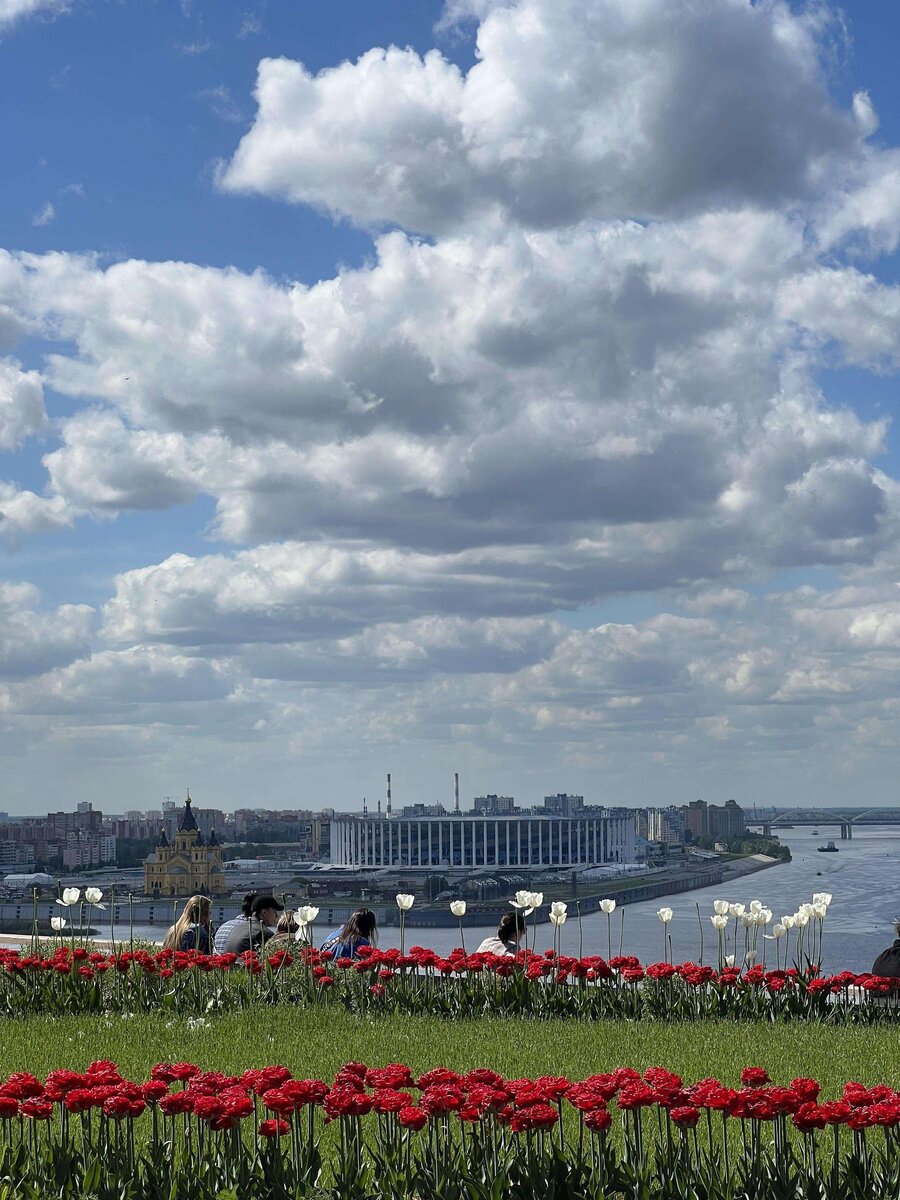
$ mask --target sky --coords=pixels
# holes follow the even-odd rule
[[[528,804],[564,790],[607,805],[688,803],[896,805],[900,757],[900,442],[896,422],[900,352],[900,90],[892,48],[900,43],[900,6],[869,0],[799,5],[770,0],[234,0],[0,0],[0,810],[33,814],[89,801],[108,812],[151,807],[187,788],[201,807],[358,807],[381,796],[390,770],[395,804],[451,802],[454,771],[464,799],[494,791]]]

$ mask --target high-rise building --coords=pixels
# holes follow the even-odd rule
[[[584,797],[579,795],[572,795],[563,793],[552,796],[544,796],[543,801],[544,810],[558,816],[570,816],[575,815],[584,809]]]
[[[499,796],[494,794],[474,798],[474,812],[481,815],[507,815],[515,813],[516,809],[514,798],[509,796]]]

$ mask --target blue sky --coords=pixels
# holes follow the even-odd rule
[[[15,761],[5,807],[27,810],[36,790],[75,802],[108,785],[128,789],[137,763],[141,802],[200,780],[228,808],[259,786],[270,803],[306,802],[299,782],[347,807],[392,765],[417,800],[459,768],[475,791],[581,790],[595,799],[653,802],[672,787],[688,796],[739,790],[750,804],[776,781],[786,794],[855,787],[887,804],[900,741],[895,704],[897,405],[897,215],[889,200],[895,148],[900,142],[900,9],[854,0],[817,25],[799,10],[711,0],[705,28],[676,0],[653,26],[619,24],[625,0],[601,0],[599,26],[571,0],[474,0],[455,26],[437,0],[227,5],[193,0],[49,3],[10,21],[18,0],[0,1],[0,231],[16,265],[0,276],[0,345],[11,430],[0,413],[0,752]],[[657,129],[684,104],[681,159]],[[691,61],[720,101],[706,110],[691,93]],[[253,96],[261,61],[284,59],[284,75],[268,69],[262,108]],[[646,124],[629,131],[615,105],[624,94]],[[405,53],[375,61],[369,52],[392,44]]]

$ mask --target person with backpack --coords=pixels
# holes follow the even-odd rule
[[[359,909],[352,914],[343,926],[332,932],[321,945],[321,952],[331,952],[333,960],[357,958],[360,947],[367,946],[377,945],[377,920],[374,913],[367,909]]]

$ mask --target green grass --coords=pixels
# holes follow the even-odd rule
[[[392,1061],[408,1063],[417,1073],[439,1064],[460,1070],[484,1065],[512,1077],[550,1073],[579,1078],[623,1064],[641,1070],[657,1064],[679,1072],[689,1082],[712,1074],[734,1084],[743,1065],[763,1065],[779,1083],[800,1075],[818,1078],[826,1094],[835,1095],[846,1080],[900,1086],[900,1060],[894,1028],[833,1029],[806,1022],[790,1025],[700,1022],[690,1024],[558,1021],[545,1022],[492,1018],[452,1023],[429,1017],[358,1018],[335,1008],[297,1009],[281,1006],[227,1014],[193,1026],[186,1019],[163,1016],[45,1017],[0,1022],[0,1076],[21,1069],[42,1076],[57,1066],[81,1070],[94,1058],[114,1059],[128,1078],[143,1079],[156,1061],[186,1059],[230,1074],[276,1061],[300,1074],[330,1078],[342,1063],[355,1058],[376,1066]]]

